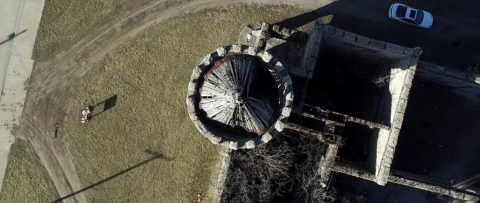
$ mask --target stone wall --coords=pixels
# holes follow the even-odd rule
[[[469,73],[459,71],[454,69],[441,66],[422,61],[419,61],[417,69],[417,75],[424,78],[437,83],[457,89],[457,91],[461,91],[480,95],[480,75],[476,75]]]
[[[243,45],[231,45],[233,46],[221,47],[219,48],[205,57],[202,61],[202,63],[194,68],[188,87],[187,97],[186,102],[189,116],[199,131],[214,144],[218,144],[231,149],[249,149],[269,141],[276,135],[283,130],[290,114],[293,100],[293,89],[291,80],[289,74],[280,62],[274,58],[267,51],[259,50],[255,47]],[[221,131],[205,125],[198,117],[198,107],[196,99],[203,74],[211,68],[214,62],[229,54],[244,54],[259,57],[264,63],[269,64],[267,67],[269,71],[276,79],[280,100],[280,114],[274,123],[265,134],[249,140],[235,139],[231,136],[225,134]]]
[[[415,74],[417,61],[422,52],[421,48],[409,48],[369,38],[331,26],[322,24],[317,22],[313,30],[311,31],[310,36],[317,38],[323,38],[322,40],[316,39],[309,39],[309,43],[314,43],[314,45],[327,47],[330,49],[339,50],[346,54],[350,54],[371,60],[375,60],[384,59],[392,62],[389,68],[390,72],[389,88],[386,96],[391,98],[390,106],[385,107],[380,109],[391,113],[389,120],[390,129],[380,129],[375,149],[377,157],[375,162],[375,182],[381,185],[386,184],[390,171],[390,167],[394,154],[406,107],[408,102],[408,98],[413,78]],[[312,54],[305,54],[306,62],[314,60],[319,51],[311,48],[307,50],[313,50]],[[384,104],[388,105],[389,101]]]

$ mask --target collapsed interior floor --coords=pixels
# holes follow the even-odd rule
[[[337,160],[335,161],[346,163],[349,165],[362,169],[371,173],[375,173],[376,153],[376,143],[378,136],[378,129],[369,128],[369,127],[353,123],[347,123],[343,132],[342,137],[344,138],[345,142],[343,146],[339,148]]]

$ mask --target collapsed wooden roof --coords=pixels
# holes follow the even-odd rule
[[[200,108],[206,112],[208,118],[233,127],[241,127],[247,131],[261,135],[268,129],[274,118],[274,107],[264,98],[253,98],[250,91],[256,87],[252,87],[252,83],[257,75],[258,68],[264,68],[256,62],[254,57],[237,56],[225,58],[216,62],[214,66],[204,77],[204,82],[200,92]]]

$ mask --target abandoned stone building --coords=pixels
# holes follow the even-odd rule
[[[458,187],[435,180],[415,171],[403,170],[392,163],[397,154],[399,139],[404,131],[404,121],[407,114],[412,85],[417,72],[437,81],[443,80],[438,67],[418,63],[422,52],[421,48],[409,48],[373,39],[317,22],[307,33],[267,24],[255,25],[244,28],[240,34],[237,44],[219,48],[205,57],[199,66],[194,68],[188,88],[187,105],[190,118],[201,133],[214,144],[221,145],[231,150],[242,149],[250,149],[269,141],[280,133],[290,134],[299,133],[315,137],[328,147],[318,167],[322,174],[321,179],[327,188],[332,179],[332,174],[340,174],[370,181],[382,186],[388,183],[410,187],[452,197],[461,200],[474,202],[479,200],[479,191],[470,187]],[[480,92],[473,83],[461,91]],[[447,79],[441,83],[464,83],[458,77],[457,80]],[[228,154],[223,162],[228,165]],[[422,71],[417,67],[422,65]]]

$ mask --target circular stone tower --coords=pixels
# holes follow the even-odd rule
[[[257,145],[267,142],[282,131],[290,114],[293,97],[292,83],[290,77],[282,64],[265,51],[259,51],[252,47],[241,45],[233,45],[226,47],[221,47],[204,58],[201,64],[194,68],[188,88],[187,101],[189,116],[199,131],[214,144],[220,144],[231,149],[253,148]]]

